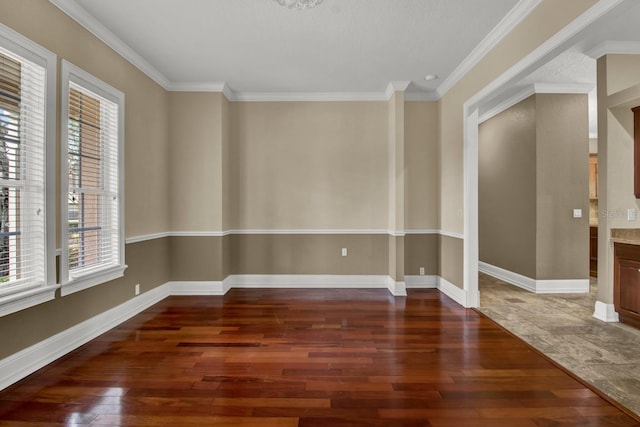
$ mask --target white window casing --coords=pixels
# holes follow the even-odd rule
[[[124,252],[124,94],[116,89],[63,59],[61,70],[61,231],[61,243],[60,278],[63,296],[121,277],[126,269]]]
[[[55,266],[55,122],[56,58],[54,54],[0,23],[0,317],[53,299],[57,288]]]

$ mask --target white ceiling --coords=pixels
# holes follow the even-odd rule
[[[175,87],[213,86],[225,83],[236,93],[383,93],[391,81],[411,81],[407,92],[426,96],[433,94],[488,35],[495,37],[491,32],[513,8],[506,21],[513,20],[517,0],[326,0],[314,9],[290,10],[269,0],[50,0],[94,30],[112,41],[114,35],[146,63],[147,72]],[[426,74],[437,74],[441,78],[430,82],[423,80]],[[535,5],[535,0],[522,0],[518,8]]]

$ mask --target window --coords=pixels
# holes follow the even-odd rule
[[[124,97],[122,93],[64,60],[62,66],[63,83],[62,107],[62,166],[62,228],[63,241],[61,267],[62,295],[72,293],[122,276],[124,271],[124,248],[122,188],[123,131]]]
[[[53,299],[56,290],[55,277],[54,182],[53,162],[55,155],[54,127],[55,123],[55,55],[4,26],[0,24],[0,315],[5,315]]]

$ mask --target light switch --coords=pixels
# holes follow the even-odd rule
[[[343,257],[346,257],[347,255],[347,248],[342,248],[342,252],[341,253]]]
[[[630,221],[635,221],[637,218],[637,211],[634,209],[627,209],[627,220]]]
[[[582,209],[573,209],[573,218],[582,218]]]

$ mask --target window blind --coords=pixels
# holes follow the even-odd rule
[[[69,92],[69,107],[67,152],[68,182],[67,208],[68,220],[68,271],[71,279],[97,269],[119,264],[120,260],[119,226],[118,173],[118,105],[71,81]]]
[[[45,114],[46,72],[45,68],[0,48],[0,295],[15,292],[45,284],[46,255],[45,180]]]

